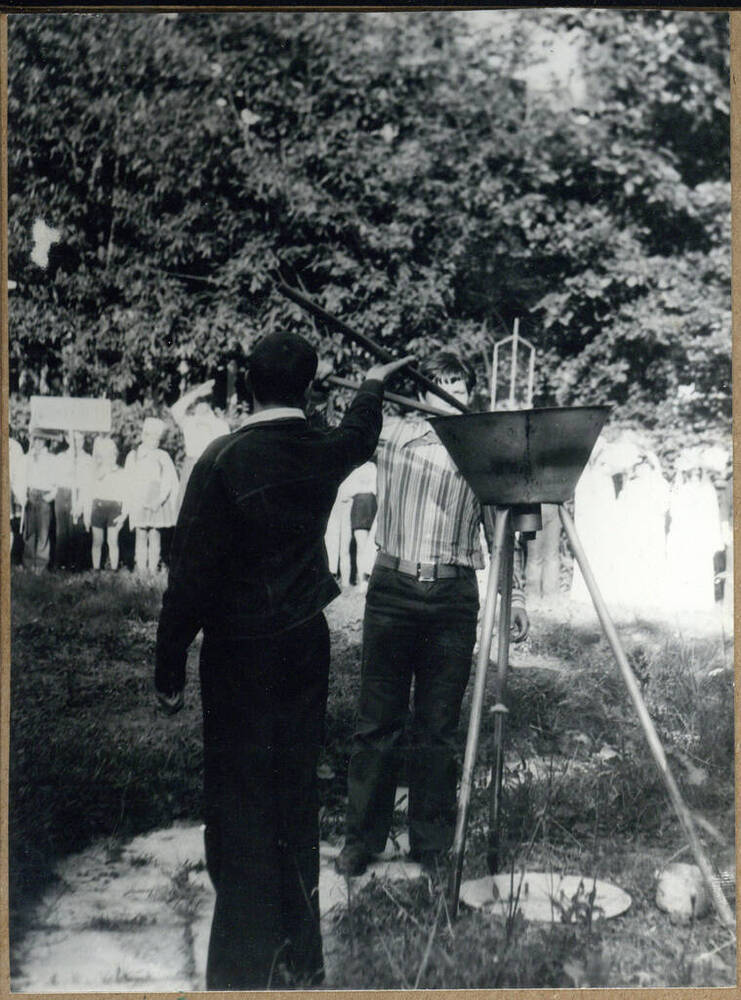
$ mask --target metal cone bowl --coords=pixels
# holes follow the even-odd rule
[[[459,470],[482,504],[505,506],[540,503],[561,503],[573,497],[576,485],[609,413],[609,406],[584,406],[501,411],[431,418],[430,422]]]

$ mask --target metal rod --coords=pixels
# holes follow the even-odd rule
[[[535,349],[530,344],[530,352],[528,376],[528,381],[527,400],[526,404],[527,408],[532,408],[532,403],[534,392],[535,355]]]
[[[509,663],[509,654],[512,592],[513,586],[514,534],[511,524],[506,534],[500,572],[500,610],[498,624],[498,639],[497,670],[495,690],[495,703],[492,710],[495,714],[494,722],[492,780],[490,790],[487,862],[490,873],[496,874],[499,869],[501,818],[501,796],[504,768],[504,737],[507,709],[503,702]]]
[[[514,329],[512,339],[512,354],[510,378],[510,407],[515,408],[516,398],[515,393],[517,369],[517,349],[519,325],[519,318],[515,318],[514,323]]]
[[[487,670],[489,661],[495,616],[498,587],[506,534],[510,523],[510,509],[506,508],[496,508],[494,537],[490,562],[486,596],[481,625],[477,663],[462,775],[449,881],[449,892],[451,912],[454,917],[457,913],[473,773],[477,754]]]
[[[420,400],[415,400],[409,397],[385,391],[384,394],[384,399],[406,407],[410,409],[416,409],[437,416],[449,416],[447,412],[432,406]],[[360,383],[356,383],[342,377],[330,375],[326,377],[326,381],[334,385],[344,388],[356,390],[360,387]]]
[[[498,370],[498,344],[495,342],[492,358],[490,388],[490,410],[492,411],[496,410]]]
[[[559,514],[572,550],[591,596],[605,635],[609,642],[633,703],[653,757],[703,877],[718,915],[725,925],[731,927],[735,926],[735,918],[719,884],[714,879],[713,870],[696,833],[691,813],[685,803],[670,769],[660,740],[642,697],[638,683],[632,671],[609,612],[588,564],[585,553],[577,534],[573,520],[563,504],[558,504]]]
[[[300,292],[281,281],[277,281],[275,286],[279,292],[329,325],[385,362],[395,360],[392,353],[369,338],[355,330],[343,321],[334,316]],[[469,412],[469,408],[413,367],[406,367],[403,371],[426,390],[436,395],[463,413]]]

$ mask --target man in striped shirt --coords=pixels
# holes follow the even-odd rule
[[[361,875],[371,858],[384,850],[392,819],[399,766],[406,751],[409,775],[409,831],[411,857],[434,869],[452,844],[456,813],[457,749],[456,736],[461,704],[471,668],[479,601],[476,571],[485,565],[480,540],[483,509],[426,419],[408,417],[386,420],[378,449],[378,516],[376,538],[379,550],[367,594],[364,624],[359,719],[349,766],[345,845],[336,862],[339,873]],[[427,375],[466,405],[474,382],[473,373],[452,352],[441,352],[427,366]],[[516,576],[512,602],[513,640],[523,640],[529,628],[523,593]],[[453,413],[458,411],[429,393],[424,401]],[[414,710],[410,726],[406,728],[412,677],[414,681]]]

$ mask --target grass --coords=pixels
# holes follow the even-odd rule
[[[361,989],[371,983],[378,989],[418,988],[443,989],[454,983],[459,988],[555,988],[579,985],[566,969],[595,966],[591,954],[599,949],[600,937],[572,924],[527,925],[516,909],[507,921],[463,910],[454,923],[450,918],[442,888],[425,878],[411,882],[387,886],[372,880],[339,921],[338,934],[349,952],[343,966],[343,987]],[[597,981],[588,985],[604,985]]]
[[[450,920],[440,886],[426,879],[402,885],[373,881],[355,897],[336,928],[341,948],[336,964],[343,988],[429,988],[729,985],[734,981],[735,950],[727,932],[712,918],[678,931],[653,903],[655,873],[685,843],[610,652],[597,628],[572,628],[536,613],[526,651],[564,661],[567,671],[513,669],[508,680],[503,845],[506,866],[573,873],[613,880],[632,894],[629,914],[615,921],[577,919],[545,926],[525,923],[516,910],[508,921],[463,908],[457,921]],[[113,852],[135,834],[201,815],[202,748],[196,648],[191,651],[185,711],[169,719],[155,712],[152,683],[154,640],[164,580],[129,574],[29,574],[15,570],[12,580],[12,625],[10,787],[10,876],[11,940],[19,939],[33,902],[51,881],[56,860],[105,837]],[[732,855],[735,820],[733,796],[733,673],[724,667],[729,652],[715,638],[680,638],[666,629],[642,623],[626,637],[626,649],[686,802],[701,816],[710,858]],[[344,825],[345,779],[359,686],[362,598],[350,592],[329,608],[333,654],[324,757],[335,777],[321,781],[321,837],[338,842]],[[486,875],[489,750],[494,718],[485,711],[463,878]],[[184,907],[197,904],[184,871],[173,889]],[[564,904],[571,918],[589,914],[588,899]],[[469,708],[470,684],[461,724],[461,747]]]
[[[142,581],[133,574],[48,574],[40,576],[15,571],[12,580],[11,717],[9,809],[10,823],[10,914],[22,915],[27,901],[36,897],[50,880],[55,860],[100,838],[122,839],[200,813],[202,760],[200,703],[195,669],[190,670],[186,709],[177,717],[164,719],[155,712],[153,692],[153,646],[163,582],[156,579]]]

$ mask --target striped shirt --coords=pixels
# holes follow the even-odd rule
[[[384,420],[378,451],[378,514],[376,541],[382,550],[395,557],[417,563],[441,563],[483,569],[485,564],[480,538],[483,513],[481,505],[459,472],[429,423],[425,419],[393,417]],[[514,598],[517,603],[524,603],[517,570],[514,575]]]

